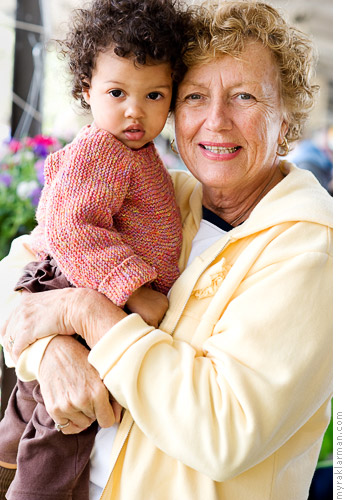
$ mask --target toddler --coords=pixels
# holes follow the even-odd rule
[[[47,158],[45,165],[45,182],[37,212],[38,225],[32,233],[32,247],[40,261],[29,264],[16,288],[36,292],[68,286],[86,287],[98,290],[119,306],[140,314],[150,324],[157,326],[164,315],[168,305],[166,294],[178,276],[178,260],[181,247],[181,222],[170,177],[162,163],[152,141],[163,129],[169,112],[174,106],[176,87],[186,71],[182,59],[189,31],[190,15],[172,0],[94,0],[88,9],[75,10],[70,31],[62,44],[73,78],[73,96],[92,112],[93,123],[83,128],[72,142]],[[97,428],[97,422],[80,434],[66,435],[57,431],[70,423],[55,424],[46,412],[37,381],[25,383],[18,381],[0,426],[0,485],[4,494],[18,467],[6,497],[10,500],[73,499],[89,499],[89,460]]]

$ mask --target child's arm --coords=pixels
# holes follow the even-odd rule
[[[50,252],[69,281],[76,286],[96,289],[103,293],[115,303],[121,306],[125,304],[130,295],[144,284],[154,280],[157,276],[154,269],[133,252],[131,248],[123,242],[121,236],[114,227],[113,217],[120,209],[127,192],[131,174],[130,162],[123,149],[115,151],[114,141],[109,134],[99,131],[99,133],[76,143],[66,156],[65,167],[60,169],[50,188],[46,209],[45,234]]]

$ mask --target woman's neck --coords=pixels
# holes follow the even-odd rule
[[[248,218],[253,209],[268,192],[285,177],[278,166],[259,183],[251,188],[247,185],[245,190],[238,188],[235,190],[227,190],[215,188],[210,188],[203,186],[203,205],[233,226],[237,226]]]

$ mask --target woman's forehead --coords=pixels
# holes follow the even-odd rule
[[[181,86],[199,85],[208,87],[216,80],[232,86],[243,83],[249,83],[253,85],[265,82],[279,86],[279,73],[278,66],[270,49],[264,46],[259,42],[252,42],[247,44],[241,54],[235,57],[231,55],[225,54],[219,55],[207,62],[191,67],[187,72]]]

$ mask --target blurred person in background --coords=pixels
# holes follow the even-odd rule
[[[294,149],[288,154],[288,160],[294,163],[301,168],[311,171],[319,181],[322,186],[333,196],[333,127],[327,127],[313,133],[310,138],[304,139],[298,142]]]

